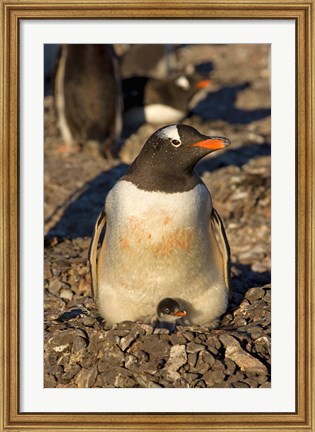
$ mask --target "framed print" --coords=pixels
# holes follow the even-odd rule
[[[312,199],[314,178],[314,1],[268,2],[170,2],[163,4],[150,2],[18,2],[1,0],[2,37],[1,88],[1,204],[1,343],[2,430],[186,430],[237,430],[312,431],[314,427],[314,319],[314,203]]]

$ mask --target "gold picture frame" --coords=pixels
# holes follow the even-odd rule
[[[1,297],[0,301],[1,377],[1,431],[34,431],[87,430],[91,431],[110,430],[150,431],[164,429],[168,431],[189,430],[233,431],[315,431],[314,392],[315,355],[314,342],[315,329],[314,312],[314,269],[315,265],[314,220],[315,201],[313,197],[315,172],[314,119],[315,107],[314,0],[258,0],[254,2],[247,0],[209,0],[156,2],[151,0],[100,0],[88,2],[84,0],[74,0],[67,2],[63,0],[1,0],[1,94],[1,194]],[[297,289],[296,304],[296,411],[292,413],[244,414],[225,413],[187,414],[95,414],[87,413],[71,414],[61,413],[57,414],[19,413],[19,246],[19,132],[19,71],[18,64],[19,42],[19,26],[22,19],[52,19],[56,18],[96,19],[109,18],[151,18],[273,19],[293,19],[296,23],[297,34],[296,38],[297,130],[296,142],[297,168],[296,186],[297,190],[296,285]]]

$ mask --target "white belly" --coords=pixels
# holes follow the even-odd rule
[[[191,322],[198,323],[210,322],[226,311],[227,295],[222,273],[215,264],[212,252],[212,246],[209,234],[209,217],[211,210],[211,200],[209,192],[204,185],[198,185],[192,191],[171,194],[142,191],[130,182],[122,181],[117,183],[107,197],[105,209],[107,216],[106,236],[101,249],[98,267],[98,301],[100,310],[108,323],[130,320],[135,320],[155,315],[157,305],[161,299],[168,297],[177,298],[185,305]]]
[[[145,118],[147,122],[153,124],[176,123],[182,120],[185,114],[184,112],[163,104],[153,104],[145,107],[144,110],[145,114]]]
[[[161,124],[176,123],[180,122],[185,116],[185,112],[176,109],[166,105],[162,104],[153,104],[143,107],[135,107],[128,110],[124,115],[124,122],[129,126],[136,124],[141,124],[147,122],[147,123],[161,125]]]

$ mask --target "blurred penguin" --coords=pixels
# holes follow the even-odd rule
[[[122,76],[126,78],[134,76],[148,76],[160,79],[166,78],[169,74],[177,71],[177,58],[176,45],[160,44],[135,44],[130,46],[128,50],[121,56],[121,66]]]
[[[54,75],[58,58],[59,48],[58,44],[44,44],[44,92],[45,96],[52,94],[52,91]]]
[[[69,153],[78,150],[82,144],[96,145],[106,157],[111,157],[117,148],[122,126],[122,95],[120,74],[117,60],[111,45],[94,44],[73,44],[61,46],[59,59],[55,75],[55,103],[59,126],[65,145],[59,150]]]
[[[124,79],[122,83],[124,96],[124,122],[127,127],[135,127],[145,123],[160,125],[168,123],[177,123],[184,119],[190,111],[192,98],[199,92],[209,86],[210,81],[196,74],[191,76],[182,74],[164,79],[158,79],[146,77],[136,77]]]

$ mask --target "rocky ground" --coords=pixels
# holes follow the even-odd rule
[[[268,46],[264,45],[183,46],[178,53],[180,66],[211,62],[211,85],[203,99],[196,102],[191,114],[184,122],[195,127],[205,134],[227,136],[232,142],[232,146],[200,163],[197,169],[212,193],[214,205],[223,218],[232,253],[232,274],[233,294],[228,310],[215,330],[198,326],[177,328],[174,333],[142,323],[124,322],[109,328],[99,315],[91,291],[87,253],[94,224],[108,191],[132,161],[147,138],[158,127],[145,124],[132,134],[124,130],[123,144],[117,159],[106,160],[93,148],[84,148],[79,152],[66,156],[58,151],[61,141],[53,108],[53,98],[48,91],[44,101],[45,113],[45,252],[44,287],[45,295],[44,314],[45,336],[45,387],[269,387],[271,383],[271,356],[270,215],[270,98],[268,60]]]

